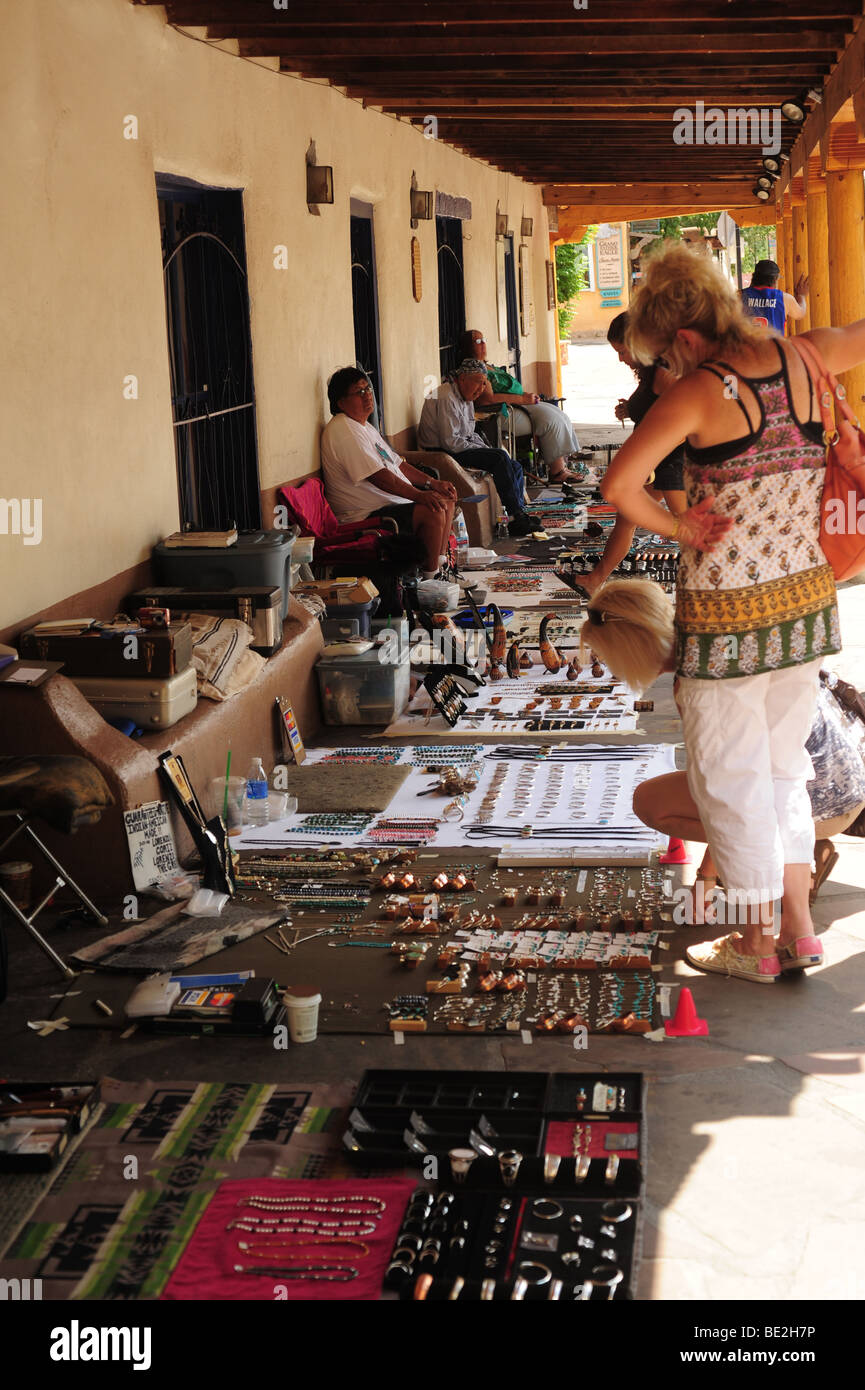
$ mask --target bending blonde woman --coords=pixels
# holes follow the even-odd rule
[[[819,544],[819,508],[825,472],[822,434],[811,381],[795,349],[745,316],[737,293],[709,258],[672,243],[652,257],[629,311],[628,347],[637,361],[650,362],[662,354],[681,379],[660,397],[614,460],[602,484],[603,494],[628,520],[681,542],[675,623],[675,664],[679,679],[678,699],[688,757],[688,783],[724,884],[752,904],[741,931],[697,949],[688,957],[701,968],[764,982],[778,978],[783,960],[810,963],[817,952],[808,900],[814,833],[806,787],[812,768],[805,746],[814,713],[820,660],[841,648],[834,580]],[[643,487],[654,466],[684,438],[687,511],[676,520],[646,494]],[[808,334],[834,373],[865,360],[865,320],[844,329],[820,329]],[[777,945],[772,902],[783,895],[784,911]]]
[[[580,636],[581,655],[585,661],[590,651],[598,654],[609,669],[640,694],[661,674],[675,670],[673,606],[664,589],[649,579],[609,581],[590,604]],[[815,781],[809,784],[809,803],[815,826],[815,872],[810,895],[813,900],[838,857],[830,837],[843,831],[856,819],[865,804],[865,774],[859,737],[839,713],[840,703],[826,690],[807,741],[815,759]],[[636,789],[632,809],[644,823],[666,835],[704,844],[708,838],[689,789],[686,772],[676,772],[649,779]],[[702,885],[718,882],[711,850],[707,849],[697,875],[697,898],[702,897]],[[819,962],[810,953],[781,961],[782,971],[801,969]],[[696,920],[714,921],[711,900],[703,899],[703,912]],[[827,722],[838,731],[830,737],[826,733]]]

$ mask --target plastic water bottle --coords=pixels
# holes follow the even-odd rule
[[[466,564],[469,546],[469,538],[465,520],[461,511],[457,511],[454,516],[453,527],[456,539],[457,555],[457,563],[460,568],[464,568]]]
[[[506,512],[502,511],[499,516],[496,526],[495,535],[496,539],[508,539],[508,520]]]
[[[269,821],[269,806],[268,783],[261,757],[253,758],[247,777],[245,800],[246,819],[248,824],[255,826],[266,826]]]

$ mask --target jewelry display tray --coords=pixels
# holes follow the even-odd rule
[[[80,1132],[91,1117],[100,1100],[100,1083],[94,1080],[72,1082],[62,1081],[49,1083],[4,1081],[0,1087],[0,1103],[20,1104],[25,1112],[30,1101],[44,1092],[53,1090],[59,1092],[71,1088],[83,1093],[77,1098],[65,1101],[58,1095],[57,1099],[48,1101],[39,1113],[48,1120],[66,1118],[64,1128],[51,1132],[41,1144],[24,1137],[19,1148],[0,1149],[0,1171],[19,1172],[48,1172],[56,1166],[72,1139]],[[33,1131],[39,1131],[39,1119],[33,1119]],[[4,1132],[0,1121],[0,1138]],[[7,1118],[15,1118],[13,1110]],[[56,1117],[51,1113],[56,1107]]]
[[[635,1150],[622,1143],[616,1195],[639,1197],[642,1180],[644,1084],[642,1073],[496,1073],[468,1071],[429,1072],[382,1068],[363,1073],[342,1143],[349,1159],[363,1166],[422,1166],[431,1154],[446,1169],[450,1149],[471,1146],[470,1134],[474,1130],[496,1150],[515,1149],[524,1155],[518,1187],[550,1191],[543,1177],[544,1155],[557,1152],[548,1139],[551,1124],[585,1125],[589,1129],[610,1126],[627,1135]],[[473,1162],[465,1182],[466,1189],[501,1188],[501,1178],[496,1159],[480,1156]],[[606,1157],[617,1151],[614,1143],[601,1154],[596,1149],[587,1179],[580,1185],[580,1196],[611,1196],[603,1178]],[[599,1083],[614,1092],[615,1108],[603,1112],[592,1109],[594,1087]],[[575,1159],[564,1155],[561,1161],[560,1181],[574,1191]]]
[[[573,1195],[574,1189],[556,1185],[531,1193],[521,1193],[519,1186],[481,1194],[462,1188],[453,1189],[453,1202],[444,1219],[435,1215],[422,1225],[421,1243],[433,1229],[439,1249],[430,1254],[423,1243],[412,1268],[405,1274],[390,1265],[384,1284],[411,1299],[417,1277],[425,1273],[433,1275],[433,1283],[426,1297],[446,1301],[458,1276],[467,1282],[459,1297],[466,1301],[480,1299],[482,1280],[495,1281],[494,1301],[510,1300],[515,1279],[530,1272],[520,1268],[528,1263],[543,1283],[530,1285],[524,1294],[527,1301],[547,1300],[553,1279],[563,1281],[562,1301],[575,1301],[584,1283],[600,1265],[621,1272],[612,1293],[600,1283],[591,1292],[591,1301],[631,1298],[640,1242],[641,1209],[638,1201],[607,1189],[601,1201]],[[606,1212],[614,1213],[618,1219],[609,1222]],[[491,1249],[490,1240],[497,1240],[499,1249]],[[399,1235],[392,1254],[401,1248]],[[503,1200],[511,1205],[505,1213],[502,1209]]]

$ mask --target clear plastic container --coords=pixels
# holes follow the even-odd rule
[[[393,644],[387,644],[355,657],[320,658],[316,667],[319,683],[323,720],[328,725],[386,724],[402,712],[409,700],[410,663],[408,647],[401,647],[397,660],[381,660],[393,651]]]

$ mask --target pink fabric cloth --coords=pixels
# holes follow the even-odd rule
[[[634,1134],[638,1132],[638,1125],[633,1122],[618,1122],[603,1120],[581,1121],[590,1128],[588,1155],[592,1158],[610,1157],[616,1150],[605,1147],[605,1135],[610,1134]],[[572,1122],[551,1122],[548,1126],[544,1154],[572,1157],[574,1153],[573,1146],[576,1125]],[[618,1156],[623,1159],[635,1159],[639,1156],[637,1150],[621,1150]]]
[[[292,1301],[376,1300],[380,1295],[383,1277],[409,1196],[417,1184],[407,1179],[372,1181],[352,1178],[336,1180],[297,1180],[261,1179],[222,1182],[204,1213],[161,1297],[165,1300]],[[363,1194],[378,1197],[387,1203],[373,1235],[361,1237],[369,1247],[368,1255],[348,1246],[337,1261],[335,1248],[321,1245],[275,1252],[274,1265],[282,1258],[289,1263],[350,1265],[358,1270],[358,1278],[345,1282],[280,1277],[278,1273],[256,1276],[234,1273],[234,1264],[263,1265],[272,1259],[251,1256],[238,1248],[238,1240],[255,1243],[256,1237],[248,1232],[226,1228],[230,1222],[245,1214],[255,1218],[269,1215],[267,1211],[237,1204],[242,1198],[255,1195],[278,1197],[302,1195],[322,1196]]]

